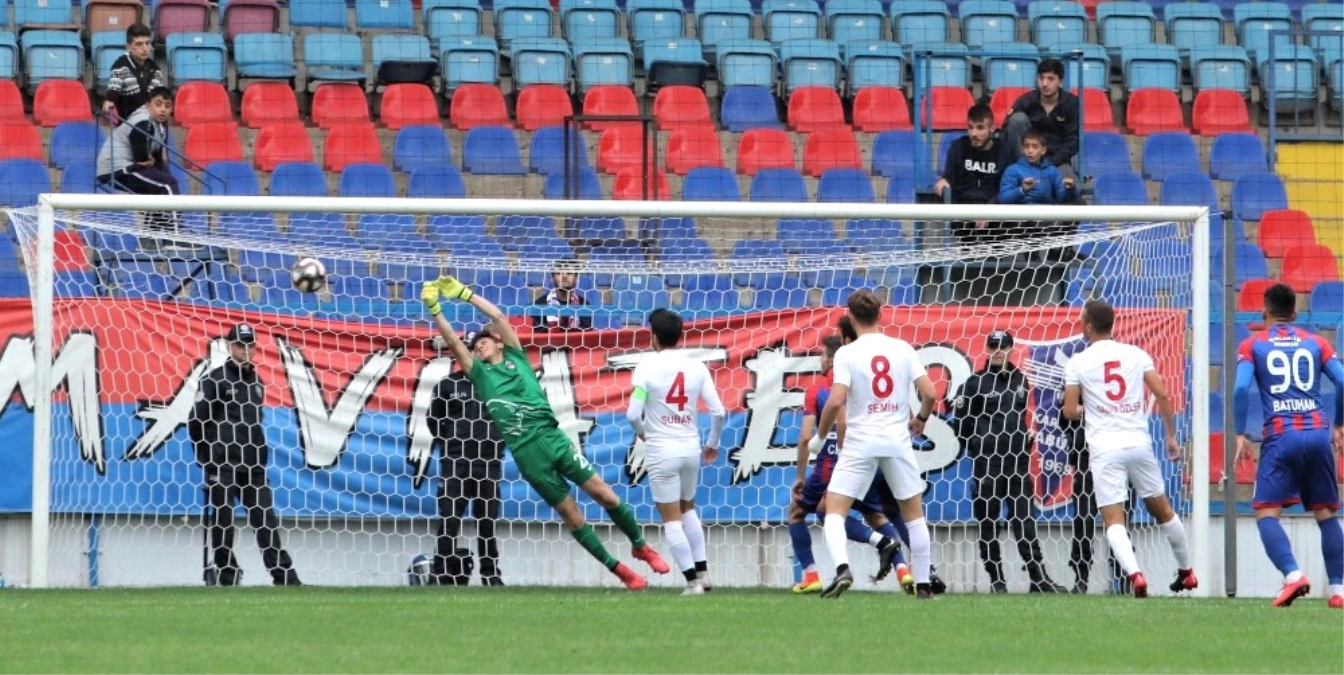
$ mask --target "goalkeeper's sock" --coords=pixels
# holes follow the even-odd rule
[[[878,528],[877,532],[883,536],[887,537],[895,541],[901,541],[900,536],[891,521]],[[903,551],[898,551],[893,561],[893,565],[898,565],[905,564],[906,560]]]
[[[1175,516],[1170,522],[1160,524],[1168,540],[1179,569],[1184,570],[1191,570],[1191,563],[1187,535],[1179,516]]]
[[[807,522],[789,523],[788,528],[796,561],[805,571],[815,568],[815,560],[812,550],[812,542]]]
[[[1278,518],[1266,517],[1257,520],[1257,526],[1263,546],[1267,555],[1275,566],[1286,578],[1300,569],[1292,550],[1290,542]]]
[[[646,543],[642,531],[631,509],[626,504],[622,503],[606,510],[617,528],[628,537],[635,548],[642,548]]]
[[[1344,528],[1338,518],[1331,517],[1323,521],[1317,521],[1321,532],[1322,552],[1325,559],[1325,566],[1329,586],[1336,587],[1344,583]]]
[[[849,540],[864,544],[876,544],[873,540],[875,534],[871,528],[856,518],[849,516],[844,519],[843,523],[845,534]]]
[[[1131,540],[1126,528],[1123,524],[1116,524],[1106,528],[1106,535],[1113,557],[1121,566],[1126,576],[1131,576],[1140,571],[1132,545]]]
[[[909,531],[911,555],[913,563],[913,574],[916,584],[929,583],[932,572],[931,551],[931,537],[925,518],[920,518],[906,524]]]
[[[692,509],[682,513],[682,521],[685,533],[690,546],[693,561],[697,564],[697,569],[705,570],[707,561],[706,540],[704,528],[696,510]]]
[[[838,514],[828,514],[824,517],[823,524],[824,539],[833,563],[837,568],[848,563],[846,547],[846,517]]]
[[[696,576],[695,566],[691,556],[691,550],[684,531],[682,521],[671,521],[663,524],[664,534],[677,568],[682,571],[688,581],[694,581]]]
[[[617,559],[610,555],[601,542],[590,524],[586,523],[579,528],[571,531],[571,535],[586,551],[610,570],[614,570],[619,563]]]
[[[909,546],[910,540],[910,535],[905,522],[898,509],[893,509],[891,513],[885,513],[889,521],[899,536],[899,540]]]

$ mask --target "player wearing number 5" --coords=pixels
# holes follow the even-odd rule
[[[675,562],[684,575],[687,585],[683,595],[698,595],[710,589],[704,532],[694,504],[702,453],[706,463],[717,460],[719,443],[726,413],[705,363],[690,358],[683,350],[677,349],[683,334],[683,321],[675,312],[659,308],[649,314],[649,325],[657,355],[642,360],[634,371],[627,419],[646,446],[646,462],[653,498],[664,523],[664,533]],[[701,399],[711,414],[710,431],[702,444],[696,421]]]
[[[1271,605],[1287,606],[1310,591],[1309,581],[1300,570],[1279,519],[1281,508],[1300,501],[1314,513],[1319,527],[1328,582],[1329,608],[1344,609],[1344,530],[1335,515],[1341,506],[1336,476],[1336,459],[1331,451],[1332,435],[1321,386],[1322,375],[1329,377],[1338,389],[1344,390],[1344,366],[1329,342],[1296,326],[1296,295],[1290,286],[1276,283],[1264,292],[1265,328],[1239,346],[1234,395],[1234,422],[1237,434],[1238,459],[1251,452],[1245,435],[1251,387],[1257,388],[1266,415],[1253,499],[1259,533],[1268,557],[1285,577],[1284,586]],[[1338,396],[1333,412],[1333,442],[1336,452],[1344,452],[1344,396]]]
[[[1112,553],[1131,580],[1135,598],[1148,597],[1147,579],[1138,565],[1126,526],[1124,505],[1131,485],[1166,535],[1179,569],[1170,589],[1174,592],[1196,589],[1198,581],[1191,567],[1188,543],[1183,524],[1168,501],[1160,468],[1153,451],[1146,408],[1145,385],[1155,398],[1164,427],[1167,459],[1174,462],[1181,459],[1181,449],[1176,439],[1173,406],[1160,374],[1156,370],[1150,355],[1138,347],[1110,339],[1115,317],[1110,304],[1095,300],[1087,302],[1081,315],[1082,333],[1089,347],[1072,357],[1065,368],[1065,397],[1063,415],[1068,419],[1083,419],[1096,498]]]
[[[512,455],[522,477],[556,511],[579,544],[617,576],[631,591],[645,588],[648,581],[608,553],[570,494],[570,482],[582,489],[609,513],[613,523],[632,541],[634,557],[647,563],[656,573],[665,574],[670,569],[653,548],[647,544],[631,509],[621,501],[561,429],[514,329],[500,309],[451,276],[424,284],[421,296],[438,331],[471,382]],[[484,333],[490,337],[475,340],[474,349],[469,349],[442,314],[440,299],[467,301],[492,321]]]

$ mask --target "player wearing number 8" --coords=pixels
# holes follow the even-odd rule
[[[1253,500],[1259,533],[1267,555],[1284,576],[1284,586],[1271,605],[1287,606],[1310,591],[1308,580],[1299,569],[1287,537],[1278,519],[1282,507],[1301,501],[1315,514],[1320,530],[1329,588],[1329,608],[1344,609],[1344,531],[1335,515],[1341,506],[1336,476],[1336,458],[1331,454],[1332,434],[1325,414],[1321,374],[1331,378],[1338,390],[1344,390],[1344,366],[1329,342],[1296,326],[1296,295],[1290,286],[1276,283],[1264,292],[1265,329],[1244,341],[1239,347],[1234,396],[1234,415],[1239,459],[1251,452],[1245,433],[1252,385],[1258,389],[1266,416]],[[1337,452],[1344,452],[1344,396],[1338,396],[1334,412],[1333,443]]]

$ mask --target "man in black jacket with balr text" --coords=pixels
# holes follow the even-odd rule
[[[996,138],[993,113],[988,105],[978,104],[969,109],[967,115],[967,134],[949,144],[944,163],[943,175],[933,187],[940,197],[947,197],[946,191],[950,190],[950,201],[954,204],[991,204],[996,202],[1004,170],[1016,160],[1015,151]],[[954,233],[958,240],[974,242],[998,236],[997,226],[986,220],[953,223]]]

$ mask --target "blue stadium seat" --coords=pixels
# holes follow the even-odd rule
[[[412,198],[465,198],[466,194],[465,186],[462,176],[456,167],[447,164],[435,166],[425,166],[414,169],[409,177],[407,187],[407,197]]]
[[[1251,77],[1251,65],[1249,56],[1243,47],[1238,46],[1222,45],[1198,45],[1190,48],[1189,57],[1194,88],[1198,91],[1209,89],[1225,89],[1245,93],[1249,92]]]
[[[1303,5],[1300,10],[1301,23],[1303,30],[1316,31],[1329,31],[1339,33],[1344,33],[1344,5],[1337,3],[1314,3]],[[1331,35],[1308,35],[1305,43],[1322,56],[1326,50],[1332,46],[1340,46],[1344,37]]]
[[[735,242],[731,251],[730,258],[734,260],[747,261],[761,259],[783,260],[785,253],[781,242],[774,240],[744,239]],[[752,286],[757,288],[768,287],[779,287],[783,285],[785,276],[783,271],[775,271],[747,272],[743,271],[733,274],[734,283],[740,286]]]
[[[304,196],[327,197],[329,193],[324,172],[318,165],[310,162],[291,162],[277,165],[273,171],[269,185],[269,195],[274,196]]]
[[[463,167],[468,173],[498,175],[515,175],[528,173],[522,163],[518,141],[511,128],[482,126],[471,129],[466,134],[463,152]]]
[[[234,37],[234,63],[238,79],[281,79],[292,80],[298,76],[294,56],[294,44],[292,35],[272,33],[244,33]]]
[[[590,39],[615,38],[619,36],[619,29],[622,19],[620,10],[615,0],[561,0],[560,6],[562,34],[576,46]]]
[[[435,125],[414,125],[405,127],[398,131],[394,142],[393,159],[396,170],[404,172],[411,172],[421,167],[447,165],[453,162],[451,146],[442,127]]]
[[[205,194],[216,195],[259,196],[261,192],[257,176],[251,165],[246,162],[223,161],[212,163],[206,167],[202,176],[204,184],[203,188]]]
[[[820,37],[822,11],[816,0],[765,0],[761,6],[765,38],[775,44],[794,39],[810,39]]]
[[[381,164],[356,163],[346,166],[340,175],[338,190],[338,196],[345,197],[386,198],[396,196],[395,180],[388,168]]]
[[[95,89],[97,94],[101,95],[105,94],[110,77],[111,67],[116,60],[125,53],[125,37],[123,32],[117,31],[101,31],[93,34],[90,39],[90,46],[95,72]],[[0,78],[13,78],[12,74],[6,75],[0,66]],[[0,63],[4,59],[2,46],[0,48]]]
[[[618,308],[624,310],[650,311],[657,308],[665,308],[672,305],[662,277],[654,275],[619,275],[613,281],[613,303]]]
[[[628,237],[624,220],[619,217],[577,217],[570,220],[570,234],[573,239],[592,241],[623,241]]]
[[[57,297],[97,297],[106,295],[106,290],[95,272],[63,272],[56,275],[54,294]]]
[[[913,131],[907,130],[893,130],[880,133],[873,142],[871,171],[879,176],[891,177],[902,175],[914,177],[916,183],[930,186],[936,181],[935,160],[922,138]],[[917,164],[920,172],[915,175]]]
[[[422,7],[422,20],[429,38],[436,43],[444,38],[469,37],[482,34],[482,9],[476,0],[427,0]]]
[[[21,33],[20,42],[25,70],[25,81],[27,89],[32,91],[43,81],[54,79],[80,79],[84,71],[84,51],[80,36],[77,32],[54,30],[28,30]]]
[[[931,87],[955,87],[962,88],[971,86],[972,69],[969,49],[965,45],[957,43],[923,43],[912,48],[912,66],[925,72],[915,75],[921,79],[927,75],[928,79],[925,85]]]
[[[96,181],[96,168],[93,162],[84,162],[71,164],[65,168],[61,175],[60,192],[71,194],[93,194],[100,191],[99,187]]]
[[[1035,0],[1028,5],[1028,19],[1033,42],[1039,47],[1046,49],[1062,44],[1088,43],[1087,34],[1088,19],[1086,11],[1081,4],[1062,0]]]
[[[1290,208],[1282,179],[1278,175],[1271,173],[1247,173],[1237,178],[1233,185],[1232,194],[1232,210],[1234,218],[1247,221],[1259,221],[1264,211]]]
[[[1097,176],[1094,183],[1093,195],[1096,204],[1101,205],[1124,206],[1145,206],[1149,204],[1146,186],[1142,177],[1135,173],[1110,173]]]
[[[273,215],[266,213],[227,212],[219,215],[219,233],[224,236],[229,237],[272,239],[279,241],[285,240],[277,228]],[[128,244],[137,244],[135,240],[131,239]]]
[[[360,216],[358,224],[358,239],[364,248],[413,254],[432,255],[437,247],[419,233],[414,216],[403,214],[367,214]]]
[[[1309,307],[1310,311],[1307,320],[1312,326],[1320,330],[1334,329],[1344,317],[1344,281],[1335,280],[1333,281],[1319,281],[1313,288],[1309,298]]]
[[[694,86],[701,86],[707,66],[701,41],[688,38],[679,38],[672,40],[645,41],[643,49],[643,63],[651,86],[655,88],[663,84],[688,84]],[[673,77],[677,81],[669,81]]]
[[[1169,205],[1207,206],[1212,211],[1220,211],[1220,205],[1216,190],[1210,178],[1202,172],[1196,173],[1168,173],[1162,182],[1159,203],[1164,206]]]
[[[841,46],[856,41],[869,42],[881,40],[883,36],[883,19],[884,11],[881,3],[877,0],[828,0],[825,6],[825,12],[830,38]]]
[[[59,169],[64,169],[75,163],[85,163],[94,161],[103,141],[103,135],[97,123],[91,122],[61,122],[52,132],[49,142],[49,158],[52,165]]]
[[[1150,44],[1130,44],[1121,49],[1124,87],[1128,90],[1147,89],[1162,89],[1170,91],[1179,91],[1181,81],[1182,65],[1178,49],[1172,45]]]
[[[1258,70],[1264,96],[1269,97],[1273,91],[1278,113],[1294,110],[1314,110],[1317,104],[1320,65],[1313,50],[1303,45],[1276,45],[1271,62],[1268,48],[1255,55],[1258,65]]]
[[[159,271],[154,262],[148,261],[122,261],[111,271],[118,296],[131,299],[165,299],[171,297],[174,289],[180,286],[180,282]]]
[[[638,243],[629,241],[603,243],[595,246],[589,252],[589,263],[595,267],[609,265],[620,268],[628,269],[633,266],[641,267],[647,264],[646,256]],[[611,272],[599,271],[593,274],[593,282],[600,287],[611,287],[617,275]]]
[[[687,309],[698,309],[709,310],[738,308],[740,301],[738,291],[731,276],[712,274],[701,274],[699,275],[688,275],[681,280],[682,292],[682,306]]]
[[[1019,15],[1017,8],[1013,3],[1006,0],[963,0],[959,5],[958,11],[963,41],[972,49],[981,48],[989,44],[1015,42],[1017,38],[1016,23]]]
[[[819,255],[845,253],[848,248],[837,238],[832,221],[817,219],[780,219],[777,224],[777,238],[788,255]]]
[[[1150,3],[1144,2],[1122,1],[1124,2],[1103,2],[1096,6],[1096,20],[1098,32],[1101,42],[1106,48],[1114,53],[1131,45],[1157,43],[1157,18]]]
[[[301,244],[332,248],[341,248],[356,249],[360,248],[359,242],[348,233],[345,214],[337,213],[297,213],[289,215],[288,234],[290,239]],[[338,274],[342,273],[334,264],[326,266],[329,274]],[[352,266],[348,262],[340,266],[348,269]]]
[[[810,40],[792,40],[781,45],[780,57],[785,95],[800,87],[811,86],[819,86],[838,89],[842,70],[838,44],[830,40],[812,39]]]
[[[822,290],[820,305],[831,307],[844,305],[849,295],[859,290],[876,290],[876,286],[869,278],[864,275],[847,272],[838,272],[825,280],[825,284],[821,286]]]
[[[449,93],[464,84],[487,84],[496,85],[499,81],[499,54],[495,39],[486,36],[446,37],[439,44],[442,76],[445,88]]]
[[[579,93],[584,95],[591,87],[606,84],[629,86],[633,83],[633,51],[629,42],[623,37],[586,37],[574,44],[574,61]]]
[[[535,37],[551,37],[553,9],[547,0],[496,0],[493,7],[493,14],[495,26],[495,35],[501,49],[509,53],[513,39]]]
[[[688,172],[682,182],[682,201],[741,201],[740,190],[736,176],[731,169],[720,167],[698,167]]]
[[[681,0],[629,0],[626,7],[626,15],[628,23],[627,33],[634,43],[636,52],[641,54],[644,41],[651,40],[657,41],[677,39],[684,36],[684,29],[686,6]]]
[[[411,0],[355,0],[355,25],[359,31],[382,30],[391,30],[410,31],[414,26],[414,11]]]
[[[72,4],[70,0],[14,0],[15,25],[21,28],[28,26],[57,25],[65,26],[73,24],[72,11]],[[7,3],[0,4],[0,13],[7,13]]]
[[[1291,30],[1293,26],[1291,10],[1287,4],[1280,2],[1238,2],[1234,8],[1234,20],[1239,43],[1244,46],[1253,59],[1259,60],[1262,52],[1267,50],[1270,41],[1269,32],[1276,30]],[[1291,42],[1288,36],[1279,36],[1279,46],[1286,46]]]
[[[431,241],[442,245],[447,249],[451,249],[454,244],[466,241],[483,241],[488,239],[486,232],[486,219],[482,216],[456,216],[438,215],[428,217],[426,225],[426,232]]]
[[[307,80],[356,82],[365,80],[363,47],[358,35],[345,33],[314,33],[304,36],[303,49]]]
[[[911,45],[923,43],[941,43],[948,39],[949,12],[946,4],[940,0],[906,0],[890,3],[889,9],[894,40],[903,45]]]
[[[529,152],[529,171],[536,173],[548,174],[554,172],[562,172],[565,168],[564,128],[560,126],[542,127],[532,134]],[[572,158],[570,168],[590,168],[589,158],[587,153],[586,144],[577,129],[570,129],[570,152],[577,157],[577,165]]]
[[[1191,136],[1183,132],[1164,132],[1150,135],[1144,143],[1143,156],[1143,174],[1146,179],[1161,181],[1168,173],[1198,173],[1202,172],[1198,150]]]
[[[694,5],[698,38],[704,49],[704,59],[714,62],[718,43],[726,40],[747,39],[752,38],[753,9],[750,0],[698,0]]]
[[[938,175],[943,175],[945,167],[945,159],[952,144],[957,140],[966,136],[966,133],[961,131],[951,131],[943,134],[939,144],[938,150],[935,156],[936,163],[935,170]]]
[[[917,187],[916,178],[911,174],[904,174],[891,177],[887,185],[886,203],[896,203],[911,204],[916,203],[916,195]],[[929,187],[933,183],[925,183],[924,187]]]
[[[577,189],[578,194],[572,198],[587,200],[601,200],[605,198],[600,178],[594,169],[587,167],[582,167],[578,173],[577,180],[570,189]],[[544,186],[544,199],[566,199],[566,176],[561,170],[546,175]],[[575,177],[571,176],[569,180],[574,181]]]
[[[16,80],[19,73],[18,67],[21,61],[19,46],[14,34],[10,32],[0,31],[0,79]]]
[[[1164,24],[1168,43],[1177,47],[1186,56],[1194,47],[1219,45],[1222,41],[1223,31],[1223,18],[1220,9],[1211,3],[1203,2],[1174,2],[1166,5],[1164,9]]]
[[[1099,45],[1086,43],[1067,43],[1058,45],[1050,52],[1060,54],[1065,67],[1064,85],[1072,91],[1079,87],[1079,81],[1084,89],[1106,89],[1109,83],[1111,67],[1111,58],[1106,48]],[[1076,52],[1081,52],[1081,56],[1075,56]]]
[[[1269,171],[1266,152],[1259,135],[1251,133],[1221,134],[1214,139],[1210,151],[1210,175],[1214,180],[1233,181],[1245,173],[1265,173]]]
[[[744,86],[766,87],[774,87],[777,67],[777,53],[770,43],[760,40],[730,40],[718,44],[716,66],[722,86],[726,89]]]
[[[1108,276],[1099,280],[1093,290],[1096,298],[1106,301],[1116,307],[1125,308],[1157,308],[1159,304],[1158,286],[1151,280],[1140,277]]]
[[[0,206],[22,207],[35,205],[39,194],[52,191],[46,167],[41,163],[31,159],[8,159],[0,161]]]
[[[1132,172],[1133,166],[1127,141],[1120,134],[1113,132],[1084,132],[1079,171],[1087,175],[1096,176],[1107,173]]]
[[[776,283],[758,285],[753,294],[753,308],[760,310],[778,310],[802,308],[808,306],[808,291],[799,280],[792,277],[783,277]]]
[[[290,26],[295,29],[302,28],[331,28],[344,31],[348,29],[348,21],[347,16],[348,8],[345,0],[290,0],[289,5]]]
[[[801,174],[794,169],[776,168],[760,169],[753,178],[749,192],[751,202],[804,202],[808,201],[806,185]]]
[[[903,49],[897,43],[881,41],[855,41],[843,45],[848,75],[848,85],[851,95],[866,87],[875,86],[901,88],[904,83],[905,58]]]
[[[1239,288],[1248,280],[1269,278],[1268,267],[1262,250],[1255,243],[1244,241],[1237,241],[1235,245],[1235,262],[1234,266],[1235,278],[1235,288]],[[1223,249],[1221,245],[1212,249],[1211,256],[1211,283],[1223,285],[1222,269]]]
[[[984,46],[984,53],[982,63],[985,75],[985,86],[990,93],[1004,87],[1025,88],[1035,88],[1036,67],[1040,60],[1040,51],[1034,45],[1026,43],[992,43]]]
[[[335,301],[335,311],[357,314],[362,305],[371,301],[388,299],[388,286],[382,279],[365,276],[334,276],[330,276],[330,289]]]
[[[906,236],[902,222],[886,219],[854,219],[846,222],[846,242],[853,251],[888,251],[913,250],[913,242]]]
[[[548,37],[519,37],[512,40],[510,47],[512,71],[516,86],[520,88],[536,84],[552,84],[567,87],[569,83],[570,55],[568,45],[563,39]]]
[[[642,218],[639,222],[637,239],[654,242],[659,249],[660,254],[667,251],[668,247],[664,242],[670,240],[682,240],[695,239],[697,235],[697,226],[694,218],[684,217],[670,217],[666,218]]]
[[[435,63],[432,53],[431,44],[428,38],[418,35],[380,34],[374,36],[372,42],[372,63],[375,73],[379,72],[385,62],[392,61],[430,63]]]
[[[223,35],[215,33],[175,33],[168,36],[166,43],[170,72],[174,84],[192,81],[226,82],[226,69],[229,61]]]
[[[875,195],[872,183],[867,172],[861,169],[835,168],[823,172],[819,179],[817,201],[825,203],[875,203]]]
[[[734,86],[726,89],[722,102],[720,117],[721,124],[729,131],[739,133],[756,128],[778,129],[783,127],[779,119],[778,103],[768,87],[762,86]]]

